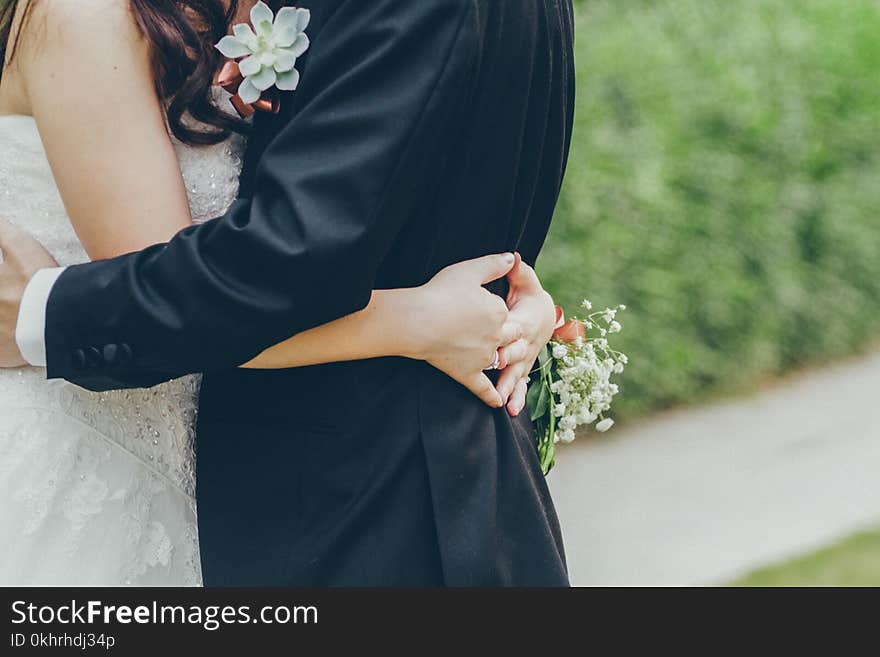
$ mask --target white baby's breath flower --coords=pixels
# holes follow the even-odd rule
[[[548,386],[551,397],[550,403],[541,407],[539,422],[544,434],[538,441],[543,468],[547,471],[553,462],[554,444],[570,442],[576,438],[578,428],[592,426],[601,434],[614,427],[615,421],[603,416],[608,413],[619,390],[618,385],[611,382],[612,377],[623,372],[628,359],[624,354],[610,347],[609,340],[622,330],[621,322],[617,321],[617,314],[626,308],[622,305],[593,312],[585,320],[578,319],[588,332],[567,343],[550,342],[550,353],[553,359],[549,367],[542,363],[540,385]],[[592,311],[592,304],[586,299],[582,306]]]
[[[576,437],[574,430],[570,429],[565,429],[556,432],[555,439],[556,442],[570,443],[574,441]]]
[[[605,418],[595,425],[595,429],[599,432],[602,433],[606,432],[612,428],[614,424],[614,420],[610,418]]]
[[[295,66],[297,59],[306,52],[310,44],[309,39],[305,32],[310,20],[310,13],[307,9],[288,7],[281,8],[276,16],[264,2],[260,1],[253,8],[250,15],[253,28],[245,23],[234,25],[233,34],[223,37],[215,47],[226,57],[232,59],[243,58],[238,65],[244,79],[237,92],[244,103],[255,103],[263,92],[274,86],[283,91],[294,91],[298,86],[300,75]]]

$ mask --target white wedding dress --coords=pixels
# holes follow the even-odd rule
[[[199,378],[191,376],[150,389],[94,394],[63,381],[46,381],[44,369],[0,370],[0,585],[196,586],[201,584],[194,492],[194,424]],[[27,116],[0,116],[0,214],[36,237],[63,266],[88,260],[73,230],[54,181],[35,122]],[[175,144],[195,221],[202,221],[221,215],[236,197],[245,140],[235,135],[225,143],[205,148]],[[137,162],[132,162],[132,174],[137,176]]]

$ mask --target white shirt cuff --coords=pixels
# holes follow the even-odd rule
[[[39,270],[31,279],[26,287],[21,303],[16,328],[16,343],[23,357],[31,366],[40,367],[45,367],[47,363],[45,336],[47,303],[52,289],[57,280],[66,268],[61,267]]]

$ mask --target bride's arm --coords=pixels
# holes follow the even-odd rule
[[[36,120],[58,186],[78,236],[92,259],[109,258],[166,241],[191,222],[185,189],[154,85],[148,45],[141,38],[123,0],[55,0],[37,5],[18,53],[16,75],[21,75],[32,114]],[[376,291],[370,306],[363,311],[302,334],[262,354],[248,366],[260,368],[292,367],[397,354],[427,360],[460,381],[490,405],[500,406],[502,401],[480,370],[491,362],[495,347],[516,339],[519,329],[507,323],[504,303],[484,290],[480,284],[504,275],[510,267],[496,257],[450,267],[421,289]],[[511,360],[521,350],[511,349]]]
[[[535,272],[517,257],[512,270],[502,256],[494,255],[452,265],[439,273],[427,284],[421,287],[374,292],[371,301],[364,310],[311,330],[306,331],[268,349],[242,367],[260,369],[278,369],[305,366],[340,360],[356,360],[388,355],[404,356],[427,361],[467,387],[490,405],[506,404],[511,415],[518,415],[525,405],[529,375],[540,351],[553,334],[556,316],[553,299],[543,288]],[[480,286],[508,270],[509,308]],[[489,363],[497,346],[501,344],[499,369],[504,369],[495,388],[473,364]],[[488,314],[494,305],[498,307],[494,327]]]
[[[155,90],[149,49],[129,13],[127,0],[56,0],[36,3],[20,39],[12,73],[21,76],[30,109],[38,127],[58,187],[78,237],[93,260],[109,258],[166,241],[191,223],[189,206],[176,155],[167,131],[164,116]]]

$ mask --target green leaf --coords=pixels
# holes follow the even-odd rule
[[[551,394],[548,386],[542,381],[534,386],[533,387],[538,387],[537,398],[531,406],[530,406],[531,418],[534,421],[548,413],[550,410],[550,404]],[[530,389],[529,394],[531,395],[532,391]]]
[[[551,438],[546,438],[539,446],[538,452],[543,474],[546,476],[554,466],[555,462],[555,446]]]
[[[540,417],[540,414],[536,414],[541,394],[541,390],[544,386],[543,380],[539,378],[539,380],[532,382],[529,387],[526,400],[531,419],[534,421]]]

